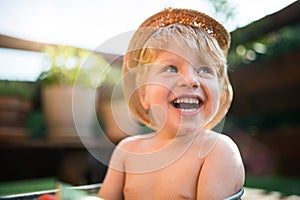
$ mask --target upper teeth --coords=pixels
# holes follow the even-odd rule
[[[173,102],[178,103],[193,103],[198,104],[199,102],[200,101],[196,98],[179,98],[177,99]]]

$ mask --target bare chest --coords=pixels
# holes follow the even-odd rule
[[[172,163],[152,171],[137,173],[126,173],[126,177],[124,189],[124,193],[125,199],[196,199],[198,178],[201,168],[202,164],[202,160],[198,159],[195,154],[185,154]]]

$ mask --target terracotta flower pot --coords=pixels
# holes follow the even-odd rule
[[[73,94],[73,87],[67,87],[53,86],[44,88],[42,92],[43,104],[43,108],[48,129],[47,135],[49,140],[57,142],[78,142],[80,138],[78,137],[92,137],[92,126],[96,119],[93,104],[95,100],[95,90],[91,89],[80,88],[76,88]]]

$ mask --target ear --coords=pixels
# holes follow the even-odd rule
[[[149,110],[150,109],[150,105],[148,100],[146,91],[146,87],[145,86],[138,89],[138,91],[139,101],[140,99],[141,104],[145,110]]]

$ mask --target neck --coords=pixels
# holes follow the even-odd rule
[[[162,141],[169,142],[176,142],[177,144],[177,140],[180,143],[184,143],[192,141],[196,137],[200,134],[205,131],[205,129],[191,130],[182,129],[176,130],[172,130],[165,128],[164,128],[156,132],[155,137],[156,137]]]

